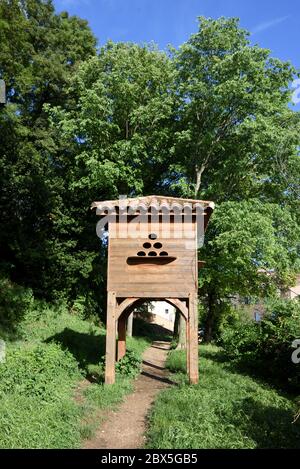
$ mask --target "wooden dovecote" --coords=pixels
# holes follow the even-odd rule
[[[93,203],[91,208],[95,208],[100,219],[96,228],[99,236],[107,229],[109,234],[108,251],[108,271],[107,288],[108,292],[107,313],[106,359],[105,383],[110,384],[115,382],[115,360],[123,357],[126,352],[126,322],[129,315],[138,304],[148,300],[157,300],[164,299],[178,309],[186,321],[187,347],[187,368],[191,383],[198,383],[198,316],[197,299],[198,277],[198,262],[197,249],[203,238],[209,219],[214,208],[214,202],[158,196],[149,196],[131,199],[123,199]],[[118,346],[116,342],[116,328],[118,332]]]

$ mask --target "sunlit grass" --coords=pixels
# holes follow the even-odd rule
[[[7,359],[5,367],[0,364],[0,448],[81,448],[83,438],[89,438],[101,421],[101,411],[116,406],[132,388],[133,378],[117,376],[116,385],[106,386],[102,383],[88,383],[91,366],[96,368],[105,352],[105,329],[66,311],[57,311],[50,308],[30,313],[20,325],[17,337],[7,341]],[[149,344],[149,340],[142,338],[130,338],[127,346],[139,356]],[[76,388],[84,379],[86,387],[81,391],[81,399],[75,400]]]
[[[180,351],[172,351],[169,356],[167,365],[175,374],[171,377],[178,382],[178,386],[173,387],[161,393],[155,404],[150,417],[150,424],[147,447],[153,448],[300,448],[300,427],[299,422],[292,424],[293,418],[296,408],[294,401],[290,398],[281,394],[267,385],[239,372],[228,362],[224,361],[221,351],[217,347],[209,346],[200,346],[200,377],[199,384],[194,386],[188,385],[185,374],[185,353]]]

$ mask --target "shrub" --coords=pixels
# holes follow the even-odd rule
[[[266,306],[266,314],[262,320],[258,323],[250,322],[246,323],[241,321],[225,328],[221,337],[221,344],[229,357],[255,368],[255,370],[278,381],[278,380],[290,387],[300,390],[300,374],[299,365],[292,363],[291,356],[293,351],[292,344],[293,340],[300,337],[300,302],[293,300],[278,300],[269,302]]]
[[[94,297],[92,292],[88,291],[83,295],[78,295],[75,300],[71,305],[70,312],[77,315],[83,319],[93,318],[97,321],[99,321],[99,307]]]
[[[59,400],[61,391],[66,383],[69,383],[70,378],[75,378],[80,376],[78,369],[77,363],[70,353],[61,349],[57,344],[41,344],[32,348],[24,349],[17,349],[9,351],[5,363],[0,364],[0,397],[9,394],[16,393],[20,395],[31,397],[36,396],[41,398],[45,401],[52,401]],[[58,391],[57,387],[61,388]]]
[[[0,277],[0,322],[1,326],[8,329],[13,327],[17,325],[24,317],[27,312],[32,308],[34,301],[32,290],[15,284],[10,281],[4,277]]]
[[[131,377],[136,375],[140,372],[142,359],[134,352],[130,350],[128,350],[123,358],[117,362],[116,366],[116,370],[119,374],[124,376]]]

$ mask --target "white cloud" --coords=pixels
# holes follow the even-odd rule
[[[280,17],[267,21],[260,23],[253,28],[252,33],[253,34],[255,34],[264,31],[273,27],[285,21],[289,18],[290,18],[290,14],[286,16]]]

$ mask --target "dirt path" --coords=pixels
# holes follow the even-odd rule
[[[85,443],[84,448],[93,449],[134,449],[142,447],[145,441],[144,435],[146,430],[147,418],[150,408],[158,392],[172,384],[168,377],[168,373],[164,367],[169,347],[169,342],[153,342],[151,347],[146,350],[143,356],[143,365],[142,372],[135,382],[134,388],[134,392],[127,396],[123,402],[117,410],[108,412],[108,417],[98,430],[93,438]]]

